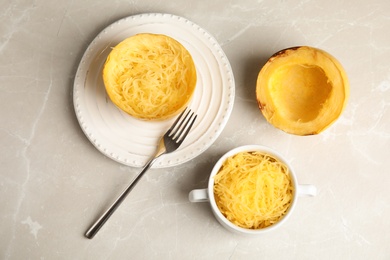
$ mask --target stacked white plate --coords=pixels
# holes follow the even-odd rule
[[[235,89],[234,78],[231,67],[227,58],[217,41],[206,31],[192,22],[184,18],[169,14],[152,13],[132,16],[120,20],[112,24],[102,31],[92,42],[83,56],[77,71],[74,84],[74,104],[77,118],[84,133],[97,149],[107,156],[120,163],[130,166],[141,167],[153,156],[160,138],[167,130],[173,122],[174,118],[163,121],[144,121],[133,118],[116,107],[110,100],[106,94],[102,78],[102,70],[106,59],[112,48],[124,39],[139,33],[165,34],[177,40],[191,53],[197,69],[197,84],[195,92],[189,106],[198,116],[197,120],[190,133],[179,149],[175,152],[162,157],[152,166],[156,168],[173,166],[189,161],[204,152],[219,136],[226,124],[233,108]]]

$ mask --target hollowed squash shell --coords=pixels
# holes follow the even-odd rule
[[[340,116],[346,105],[349,94],[349,85],[347,76],[341,64],[332,56],[326,52],[316,48],[304,46],[286,49],[278,52],[273,55],[262,68],[258,76],[256,87],[256,96],[259,107],[262,113],[269,123],[286,132],[297,135],[311,135],[320,133],[328,127]]]

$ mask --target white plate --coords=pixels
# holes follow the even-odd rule
[[[156,168],[174,166],[190,160],[204,152],[219,136],[226,124],[233,108],[235,89],[234,79],[231,67],[225,54],[215,39],[207,32],[199,26],[184,18],[169,14],[152,13],[132,16],[120,20],[107,27],[93,40],[83,56],[77,71],[74,84],[74,104],[77,118],[82,129],[87,137],[100,152],[120,163],[130,166],[139,167],[144,165],[153,155],[159,140],[173,122],[175,118],[158,122],[142,121],[134,118],[123,112],[112,103],[106,94],[102,78],[102,68],[111,48],[126,38],[139,33],[148,33],[165,34],[179,41],[191,54],[195,63],[198,78],[195,93],[189,105],[191,109],[197,113],[198,117],[190,133],[179,149],[175,152],[162,157],[152,166]]]

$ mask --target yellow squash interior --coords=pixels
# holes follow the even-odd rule
[[[281,51],[272,56],[260,72],[257,80],[256,93],[260,109],[267,120],[276,127],[293,134],[300,135],[305,135],[318,134],[334,122],[340,115],[345,107],[349,91],[349,85],[345,71],[337,60],[324,51],[310,47],[298,47]]]
[[[190,100],[194,92],[197,79],[195,65],[191,55],[179,42],[172,38],[165,35],[157,34],[137,34],[124,40],[114,47],[107,58],[103,70],[103,79],[107,94],[115,105],[127,113],[137,118],[145,120],[162,120],[168,118],[177,114],[184,109]]]

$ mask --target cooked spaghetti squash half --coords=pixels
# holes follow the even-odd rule
[[[149,34],[145,33],[132,36],[124,40],[114,47],[108,56],[103,69],[103,79],[106,91],[112,102],[123,111],[136,118],[146,120],[163,120],[171,117],[184,110],[193,95],[196,85],[197,77],[195,65],[191,55],[185,47],[177,41],[169,36],[158,34]]]

